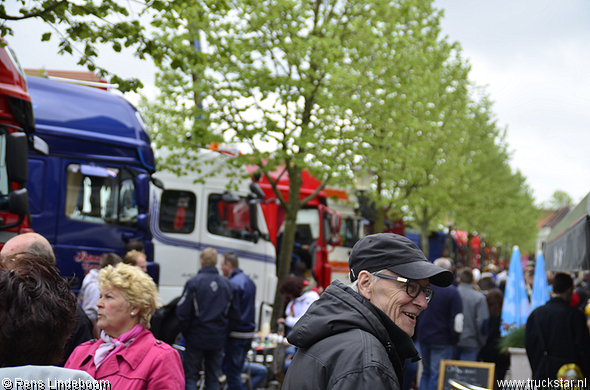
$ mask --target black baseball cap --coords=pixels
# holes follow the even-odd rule
[[[453,281],[454,277],[451,272],[428,261],[420,248],[406,237],[391,233],[380,233],[364,237],[355,244],[351,252],[348,263],[350,268],[350,280],[354,283],[362,269],[371,272],[387,269],[403,277],[414,280],[429,279],[431,284],[442,287],[449,286]]]

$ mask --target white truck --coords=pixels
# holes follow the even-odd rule
[[[259,314],[257,320],[259,326],[270,320],[277,282],[276,271],[276,250],[269,238],[268,231],[260,204],[264,196],[259,187],[248,178],[240,178],[247,175],[245,168],[238,169],[229,167],[226,161],[232,157],[218,152],[203,149],[198,151],[196,157],[199,161],[199,173],[190,173],[180,176],[168,171],[159,171],[153,176],[162,183],[163,189],[153,185],[151,197],[151,232],[153,236],[154,258],[160,267],[159,290],[164,307],[156,312],[152,321],[152,328],[157,337],[169,343],[175,343],[179,333],[175,313],[176,304],[188,279],[197,274],[200,267],[200,253],[206,247],[214,247],[220,255],[232,251],[238,256],[241,269],[253,280],[257,287],[256,302]]]
[[[348,194],[345,190],[332,188],[324,190],[329,196],[327,200],[327,206],[338,212],[341,216],[342,220],[339,234],[341,238],[341,244],[329,247],[328,257],[332,270],[332,280],[339,280],[345,284],[350,284],[348,261],[352,248],[357,241],[364,236],[364,222],[367,222],[358,214],[358,202],[356,196]]]

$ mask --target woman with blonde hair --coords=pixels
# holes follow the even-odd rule
[[[108,380],[112,388],[129,390],[142,389],[156,390],[183,389],[185,380],[179,353],[167,344],[155,339],[149,329],[151,317],[159,304],[159,297],[155,284],[151,277],[136,267],[121,263],[114,266],[108,266],[99,271],[100,298],[97,304],[97,325],[101,330],[100,340],[86,342],[76,348],[64,366],[85,371],[98,380]]]

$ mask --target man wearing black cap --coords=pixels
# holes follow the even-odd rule
[[[296,324],[287,339],[290,343],[300,348],[292,361],[283,384],[285,390],[333,389],[352,390],[364,389],[377,390],[403,388],[403,365],[407,358],[420,359],[411,339],[416,323],[416,318],[433,297],[434,293],[429,287],[431,283],[443,287],[450,285],[454,279],[452,273],[429,262],[419,248],[405,237],[389,233],[382,233],[364,237],[353,248],[349,259],[351,286],[346,286],[338,281],[334,281]]]

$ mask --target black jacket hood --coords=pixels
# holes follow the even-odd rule
[[[334,281],[324,292],[319,300],[313,303],[305,314],[295,325],[288,337],[290,343],[301,348],[308,348],[319,341],[333,335],[346,332],[352,329],[359,329],[374,335],[391,354],[392,350],[392,339],[395,339],[396,353],[401,359],[409,358],[418,360],[418,353],[410,337],[398,327],[382,312],[361,295],[339,281]]]

